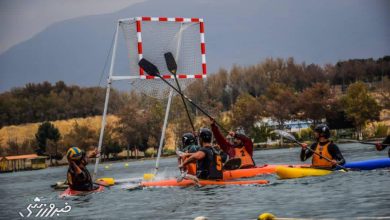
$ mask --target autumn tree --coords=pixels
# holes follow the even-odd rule
[[[232,123],[234,127],[242,126],[245,130],[249,131],[250,134],[253,134],[253,129],[256,122],[261,111],[261,106],[257,99],[247,93],[243,93],[238,97],[236,102],[234,105],[233,110],[233,114]]]
[[[313,120],[314,124],[318,124],[321,120],[326,118],[326,116],[330,109],[332,102],[332,95],[330,92],[330,85],[323,83],[315,83],[312,87],[306,88],[303,92],[298,95],[298,107],[302,114],[299,118],[305,119],[309,119]]]
[[[144,152],[148,147],[148,141],[152,139],[159,140],[159,136],[161,132],[162,122],[163,124],[164,110],[163,105],[158,100],[144,97],[143,102],[145,103],[140,103],[141,98],[137,101],[135,96],[133,102],[128,104],[120,111],[118,124],[117,131],[121,136],[122,142],[128,145],[130,149],[136,148]],[[149,146],[150,147],[158,147],[156,146]]]
[[[97,146],[98,139],[98,135],[97,132],[86,125],[80,125],[76,122],[75,122],[70,132],[64,136],[64,143],[68,148],[73,147],[78,147],[84,151],[88,151],[91,146]]]
[[[362,130],[368,121],[378,120],[379,118],[380,107],[376,101],[371,96],[366,85],[362,82],[357,82],[352,84],[348,87],[346,95],[342,99],[342,100],[347,117],[351,119],[354,123],[358,132],[359,139],[362,139]]]
[[[283,128],[286,121],[293,119],[296,113],[297,107],[297,100],[295,92],[291,88],[286,86],[285,84],[274,83],[269,86],[265,95],[262,99],[265,106],[265,110],[264,113],[274,119],[278,124],[279,128]]]

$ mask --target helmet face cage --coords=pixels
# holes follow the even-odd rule
[[[191,133],[185,133],[184,135],[183,133],[182,139],[182,143],[184,147],[192,144],[195,144],[196,142],[195,136]]]
[[[329,127],[325,124],[319,124],[321,125],[316,126],[314,130],[314,131],[318,133],[320,137],[329,138],[330,136],[330,131]]]

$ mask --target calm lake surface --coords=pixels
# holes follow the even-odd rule
[[[21,218],[19,211],[26,216],[28,204],[38,204],[33,199],[39,197],[40,203],[53,204],[62,209],[66,202],[72,209],[68,212],[60,213],[58,218],[75,219],[193,219],[198,216],[206,216],[210,219],[256,219],[259,214],[269,212],[279,217],[343,219],[351,219],[373,217],[390,217],[390,174],[389,169],[376,170],[372,171],[336,172],[327,176],[285,180],[279,180],[273,175],[260,176],[255,179],[266,179],[270,181],[270,185],[258,186],[218,186],[179,188],[152,188],[129,191],[123,188],[128,184],[115,185],[101,193],[89,195],[78,199],[58,199],[59,192],[52,189],[50,185],[65,178],[67,167],[57,167],[42,170],[0,174],[0,219],[14,219]],[[144,173],[150,173],[154,166],[155,160],[128,162],[128,167],[122,162],[101,165],[99,171],[99,177],[113,177],[121,180],[131,178],[142,177]],[[299,148],[256,151],[254,158],[258,165],[265,164],[299,164]],[[338,144],[347,161],[353,161],[387,157],[387,152],[376,152],[373,146],[357,144]],[[174,177],[179,174],[177,170],[177,160],[173,158],[161,159],[161,169],[160,178]],[[88,168],[94,169],[91,163]]]

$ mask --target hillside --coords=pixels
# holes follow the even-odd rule
[[[26,140],[34,139],[39,126],[42,123],[29,123],[25,124],[19,125],[6,126],[0,129],[0,147],[5,148],[8,140],[13,140],[18,142],[18,144],[22,145],[23,141]],[[95,117],[79,118],[75,118],[67,120],[59,120],[50,122],[58,128],[62,136],[63,137],[70,133],[75,123],[81,126],[87,126],[96,132],[100,132],[101,122],[101,116],[93,116]],[[173,130],[173,125],[171,124],[167,127],[166,141],[164,149],[175,149],[175,143],[177,138]],[[114,124],[118,122],[118,117],[114,115],[107,115],[107,124]]]

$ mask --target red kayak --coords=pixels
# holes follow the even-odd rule
[[[178,183],[176,179],[168,179],[170,180],[151,181],[141,182],[140,186],[143,187],[186,187],[196,185],[195,181],[186,179],[179,182]],[[267,180],[249,180],[235,181],[215,180],[199,180],[199,184],[200,186],[213,185],[254,185],[263,184],[267,184],[270,182]]]
[[[288,167],[299,167],[303,165],[267,165],[267,164],[261,167],[257,167],[245,169],[227,170],[223,171],[223,180],[235,179],[244,178],[249,178],[254,177],[260,175],[268,174],[272,174],[276,172],[276,167],[281,167],[279,166]]]
[[[100,185],[99,185],[97,189],[89,191],[81,191],[73,190],[68,187],[64,192],[60,194],[60,198],[69,197],[80,196],[84,196],[93,193],[100,192],[104,191],[104,186]]]

